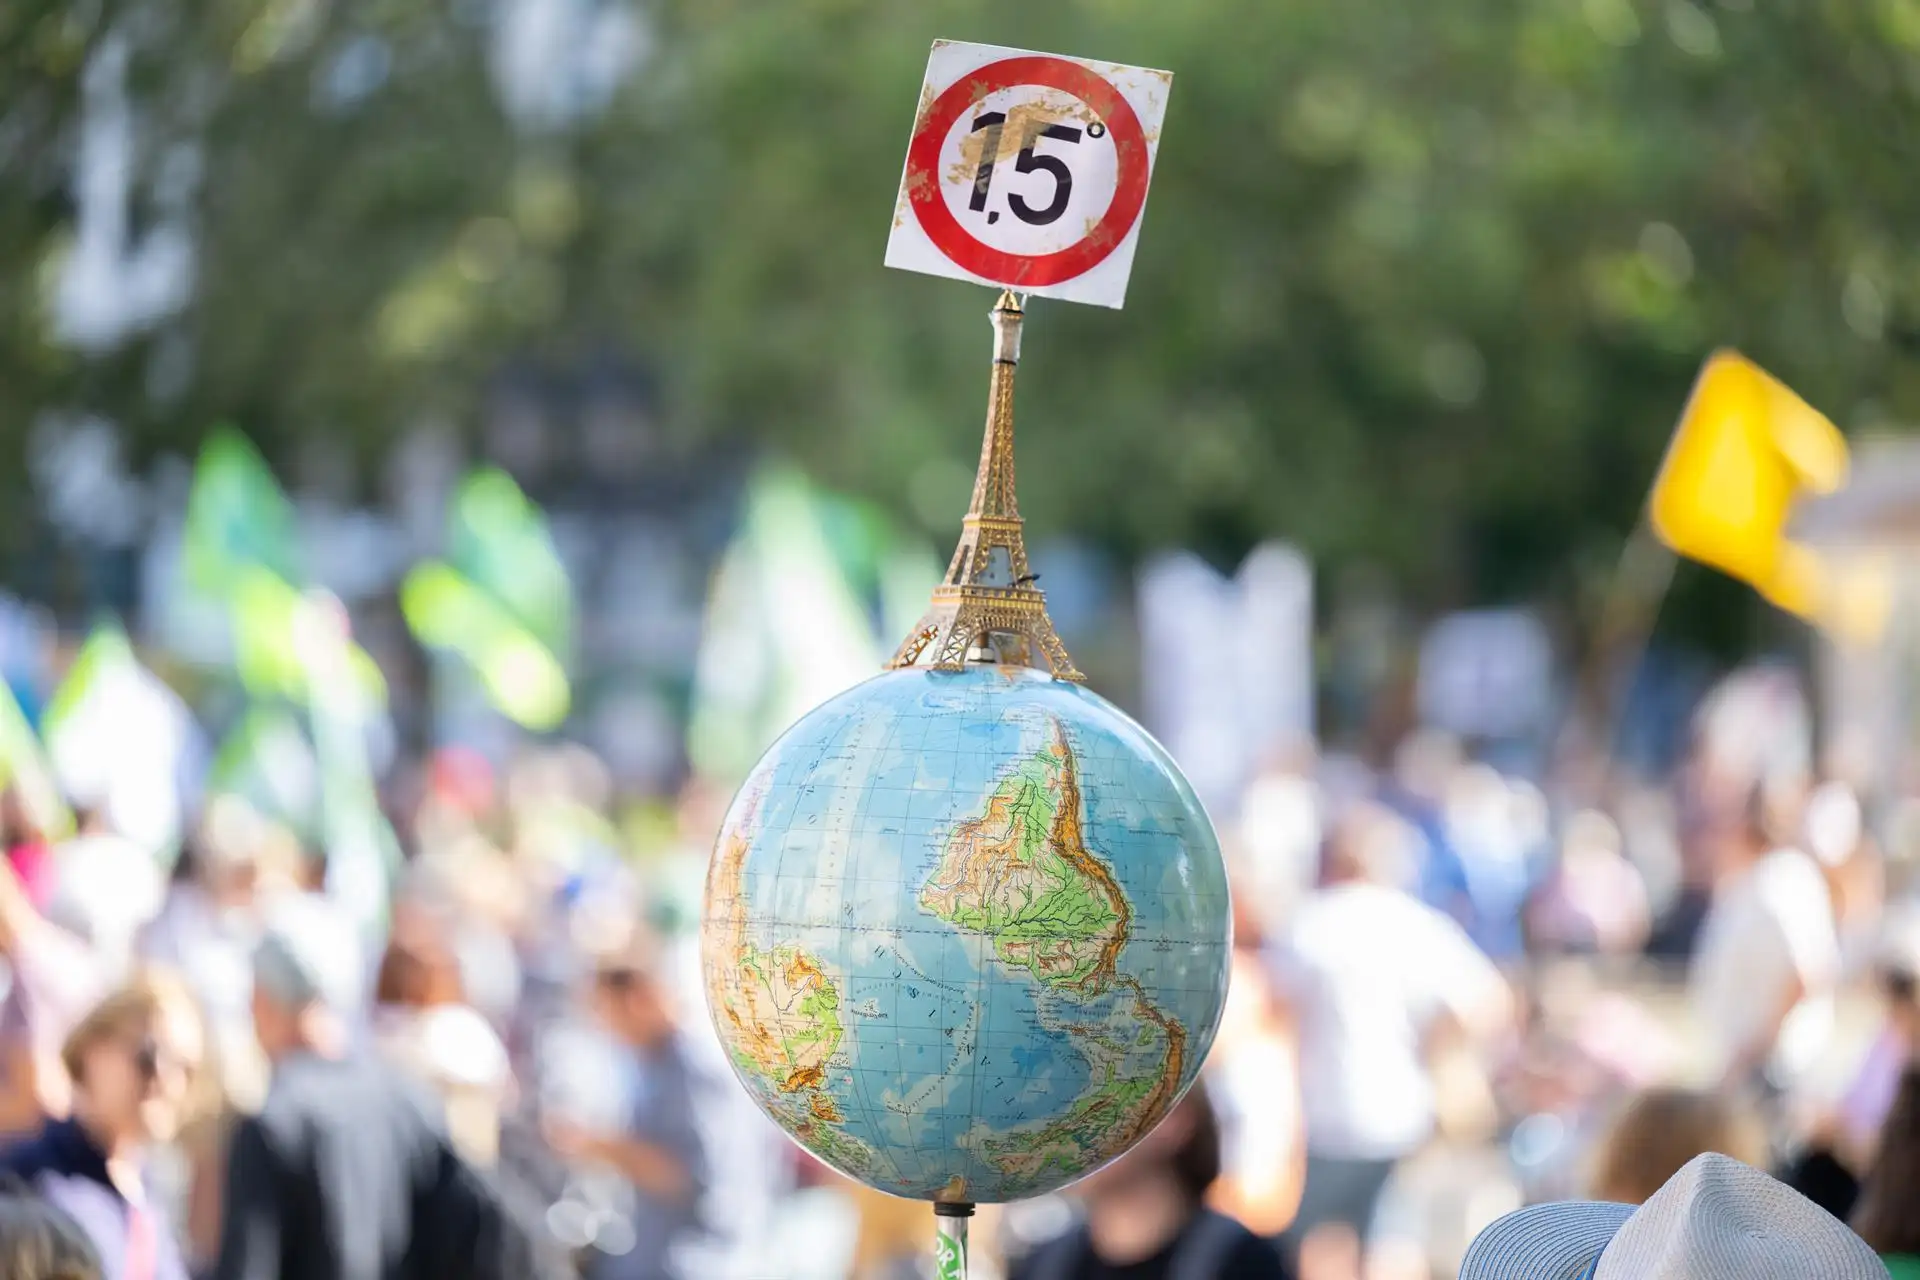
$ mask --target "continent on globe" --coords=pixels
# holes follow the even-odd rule
[[[1016,1179],[1036,1179],[1054,1171],[1069,1178],[1118,1156],[1147,1133],[1169,1111],[1180,1094],[1185,1064],[1186,1030],[1153,1006],[1135,983],[1128,979],[1142,1023],[1166,1042],[1158,1071],[1135,1074],[1127,1068],[1131,1050],[1095,1028],[1066,1027],[1093,1066],[1096,1083],[1062,1116],[1034,1131],[992,1138],[985,1143],[987,1155],[1001,1171]]]
[[[1127,940],[1132,910],[1108,868],[1084,847],[1077,766],[1062,723],[1055,720],[1050,743],[1014,770],[989,798],[985,815],[960,825],[947,842],[945,854],[918,900],[927,911],[959,928],[987,935],[1005,966],[1029,971],[1044,984],[1065,992],[1098,993],[1114,979],[1116,957]]]
[[[763,1107],[778,1108],[776,1118],[811,1145],[835,1152],[850,1168],[870,1167],[870,1153],[856,1140],[837,1129],[845,1119],[826,1087],[827,1069],[845,1034],[840,1016],[841,988],[820,959],[795,945],[782,945],[763,950],[747,939],[745,903],[739,888],[757,802],[750,801],[742,832],[723,842],[710,871],[709,902],[723,905],[720,928],[711,916],[702,938],[709,1003],[734,1066],[743,1078],[759,1086],[755,1091]]]
[[[1055,718],[1047,745],[1016,767],[988,798],[986,813],[957,827],[938,866],[919,896],[922,907],[959,928],[987,936],[1002,964],[1031,974],[1053,992],[1070,999],[1098,994],[1115,980],[1115,962],[1127,939],[1132,909],[1107,865],[1084,845],[1078,766],[1063,724]],[[1155,1008],[1132,978],[1122,978],[1144,1027],[1156,1028],[1166,1045],[1159,1071],[1140,1073],[1127,1070],[1127,1051],[1096,1027],[1068,1024],[1063,1029],[1087,1058],[1097,1083],[1066,1114],[1031,1131],[989,1138],[984,1145],[989,1158],[1010,1176],[1033,1177],[1054,1168],[1070,1172],[1125,1150],[1163,1116],[1175,1100],[1184,1054],[1185,1032]]]

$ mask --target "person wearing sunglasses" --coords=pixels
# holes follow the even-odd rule
[[[160,975],[147,975],[108,996],[90,1011],[69,1035],[61,1058],[73,1082],[71,1116],[46,1122],[34,1137],[0,1154],[0,1171],[20,1178],[77,1224],[99,1255],[105,1280],[187,1280],[188,1270],[171,1222],[150,1196],[146,1165],[151,1150],[175,1139],[190,1107],[203,1048],[203,1030],[196,1007],[182,986]]]

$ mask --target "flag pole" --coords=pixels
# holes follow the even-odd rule
[[[1642,668],[1662,606],[1670,591],[1679,556],[1655,536],[1649,515],[1650,501],[1643,506],[1623,544],[1620,557],[1610,578],[1586,662],[1577,685],[1576,715],[1568,719],[1569,732],[1583,711],[1594,723],[1596,752],[1605,765],[1604,780],[1610,781],[1614,771],[1613,753],[1621,700],[1629,696]],[[1623,667],[1626,693],[1616,699],[1609,690],[1609,675]]]

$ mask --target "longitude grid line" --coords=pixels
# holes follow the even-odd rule
[[[878,751],[868,758],[861,799],[856,803],[849,822],[863,811],[870,798],[876,756],[883,759],[893,740],[899,719],[893,718],[887,722],[885,736]],[[850,1071],[853,1090],[876,1136],[883,1137],[882,1117],[876,1114],[863,1085],[860,1071]],[[896,1182],[903,1180],[904,1174],[896,1158],[877,1145],[875,1151],[888,1165]],[[846,947],[844,925],[835,920],[837,950],[844,960],[851,957]],[[850,838],[848,842],[854,867],[858,867],[859,852],[858,841]],[[849,988],[849,1026],[852,1020],[851,999],[852,970],[849,966],[847,981]],[[896,989],[893,1021],[898,1025]],[[860,1054],[856,1051],[849,1059],[857,1063]],[[856,730],[857,739],[862,730]]]
[[[915,1158],[919,1175],[923,1184],[930,1178],[930,1167],[937,1173],[937,1165],[930,1166],[928,1151],[920,1145],[911,1113],[903,1113],[903,1124],[909,1137],[908,1146]],[[897,1079],[904,1084],[906,1076],[905,1062],[900,1050],[907,1042],[908,1023],[897,1015],[900,989],[911,984],[902,979],[896,984],[894,997],[895,1007]],[[903,965],[928,985],[930,994],[944,989],[937,979],[925,974],[902,952],[896,952]],[[904,847],[911,826],[913,808],[912,797],[919,789],[910,787],[901,840]],[[928,718],[920,717],[920,740],[916,750],[916,756],[925,756]],[[896,918],[892,930],[898,934],[940,932],[932,929],[908,929],[901,926]],[[893,883],[897,891],[905,882],[906,865],[903,851],[900,874]]]
[[[853,1089],[870,1123],[878,1133],[886,1122],[885,1107],[876,1110],[871,1098],[866,1093],[865,1077],[878,1077],[882,1080],[898,1080],[906,1078],[906,1064],[900,1055],[906,1026],[900,1017],[900,987],[907,983],[902,979],[879,979],[875,978],[872,982],[889,989],[889,1005],[886,1018],[893,1031],[893,1071],[871,1067],[849,1066]],[[885,821],[899,821],[903,825],[894,835],[903,847],[906,840],[905,818],[882,820],[880,829],[872,829],[864,819],[877,793],[913,794],[911,787],[880,787],[877,770],[869,770],[865,797],[856,811],[862,818],[854,835],[856,841],[870,837],[884,841],[890,836],[885,829]],[[857,889],[862,885],[870,885],[893,890],[893,898],[897,898],[905,878],[900,875],[868,878],[858,874],[860,856],[856,843],[851,875],[843,878],[843,883]],[[900,731],[900,718],[895,718],[887,728],[887,735],[879,747],[879,756],[885,760],[899,747]],[[914,1140],[912,1125],[904,1125],[908,1139],[906,1150],[913,1154],[917,1174],[925,1174],[925,1156]],[[855,923],[841,927],[843,934],[889,933],[888,925],[862,925]],[[898,1159],[891,1159],[896,1182],[906,1182],[906,1171],[901,1171]],[[857,1064],[863,1055],[853,1055]],[[889,907],[898,905],[889,899]]]

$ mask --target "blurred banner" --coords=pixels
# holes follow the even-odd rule
[[[1203,800],[1216,815],[1235,813],[1244,784],[1272,754],[1310,735],[1314,726],[1313,663],[1313,574],[1306,556],[1287,544],[1269,543],[1254,550],[1231,580],[1189,552],[1168,553],[1147,562],[1138,577],[1143,712],[1148,726],[1173,754]]]
[[[506,473],[493,467],[472,471],[456,494],[451,508],[446,558],[422,563],[405,578],[400,599],[406,622],[424,646],[458,657],[469,666],[497,710],[524,728],[544,732],[559,727],[571,710],[572,693],[567,672],[573,646],[573,591],[543,515]]]
[[[186,705],[173,690],[140,663],[119,624],[108,621],[95,627],[52,697],[42,719],[42,737],[61,792],[79,806],[103,809],[114,830],[160,857],[169,858],[177,851],[183,831],[182,788],[199,732]]]
[[[1428,631],[1420,651],[1417,702],[1421,723],[1464,736],[1506,740],[1526,739],[1546,730],[1552,708],[1553,664],[1551,641],[1543,624],[1532,612],[1522,609],[1462,611],[1443,618]]]

